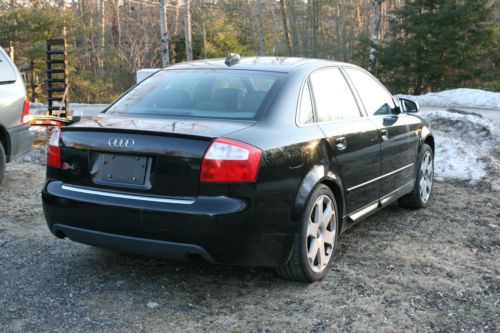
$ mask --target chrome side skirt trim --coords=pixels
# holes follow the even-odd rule
[[[351,191],[356,189],[367,185],[371,183],[399,172],[410,167],[414,165],[414,163],[410,163],[410,164],[396,170],[390,172],[381,176],[375,178],[368,181],[352,187],[347,189],[347,191]]]
[[[379,207],[379,202],[378,200],[362,208],[351,214],[349,214],[349,218],[353,220],[354,221],[361,219],[360,218],[365,216],[369,214],[375,210]]]
[[[411,192],[414,186],[416,180],[412,180],[399,188],[386,195],[380,199],[381,204],[384,206],[400,197],[401,192]]]
[[[105,191],[93,190],[67,185],[61,185],[63,190],[81,193],[94,195],[115,198],[143,201],[163,203],[179,204],[183,204],[188,205],[194,203],[194,200],[184,199],[171,199],[148,196],[135,195],[118,193],[109,192]]]

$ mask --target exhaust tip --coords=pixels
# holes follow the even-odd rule
[[[57,238],[64,239],[67,237],[65,233],[59,230],[56,230],[54,233],[54,234]]]

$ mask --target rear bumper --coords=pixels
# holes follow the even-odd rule
[[[82,243],[99,247],[108,248],[116,251],[125,252],[131,252],[146,256],[163,258],[167,257],[174,260],[183,261],[187,260],[191,256],[199,256],[208,262],[215,262],[203,248],[194,245],[171,242],[148,239],[113,234],[83,229],[60,224],[56,224],[51,227],[54,234],[58,236],[65,236],[76,242]]]
[[[287,227],[288,220],[277,218],[274,212],[258,209],[245,200],[226,197],[199,197],[194,200],[165,202],[147,201],[134,196],[110,196],[108,191],[104,196],[88,191],[75,191],[59,181],[48,181],[42,192],[44,212],[50,231],[57,236],[64,235],[77,242],[121,251],[177,260],[186,260],[192,255],[200,256],[209,262],[224,264],[271,266],[283,265],[289,258],[295,237],[295,233],[283,233],[284,229],[293,230]],[[274,213],[275,219],[268,219]]]
[[[8,157],[8,162],[13,160],[23,153],[31,149],[33,143],[33,139],[34,135],[30,132],[29,128],[30,128],[29,124],[22,125],[10,128],[7,130],[9,135],[10,141],[10,154]]]

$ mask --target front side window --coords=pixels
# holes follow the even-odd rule
[[[352,93],[344,77],[338,68],[328,68],[315,71],[310,76],[310,81],[312,87],[318,121],[321,122],[337,120],[359,118],[360,116],[359,109]]]
[[[191,69],[193,70],[171,70],[161,71],[139,84],[108,109],[107,113],[115,114],[136,115],[173,116],[186,117],[233,119],[256,119],[264,100],[271,90],[275,89],[285,74],[281,73],[256,71],[219,70]]]
[[[369,116],[386,115],[390,115],[395,107],[395,105],[392,97],[382,85],[368,74],[360,70],[352,68],[345,68],[346,71],[360,97]]]

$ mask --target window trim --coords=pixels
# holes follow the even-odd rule
[[[315,103],[313,102],[313,98],[311,88],[309,77],[310,76],[306,76],[301,85],[299,93],[299,97],[297,102],[296,113],[296,125],[299,127],[307,127],[305,126],[315,125],[317,122],[317,118],[315,108]],[[300,121],[301,107],[305,89],[308,89],[309,93],[309,95],[313,117],[313,121],[310,123],[303,123]]]
[[[358,98],[363,110],[365,115],[369,118],[377,118],[382,117],[399,116],[400,114],[393,113],[391,108],[391,114],[381,115],[370,115],[367,110],[361,97],[356,86],[348,74],[347,69],[357,70],[358,71],[366,74],[374,80],[382,89],[386,91],[391,98],[395,106],[398,107],[398,103],[394,99],[393,95],[390,92],[376,77],[366,70],[362,68],[356,66],[348,65],[343,65],[343,70],[345,73],[346,79],[352,84],[353,90]]]
[[[332,65],[330,66],[326,66],[319,68],[317,68],[308,73],[302,83],[300,90],[300,94],[297,105],[296,110],[296,125],[299,127],[304,127],[320,125],[347,121],[351,121],[362,118],[366,117],[364,106],[358,98],[357,93],[353,88],[350,81],[346,76],[341,65]],[[315,72],[329,69],[338,69],[347,85],[354,99],[357,106],[360,117],[358,118],[339,119],[324,121],[318,121],[316,102],[313,89],[310,80],[310,76]],[[308,83],[312,103],[313,111],[314,122],[307,124],[303,124],[299,122],[300,102],[301,104],[303,88]]]

